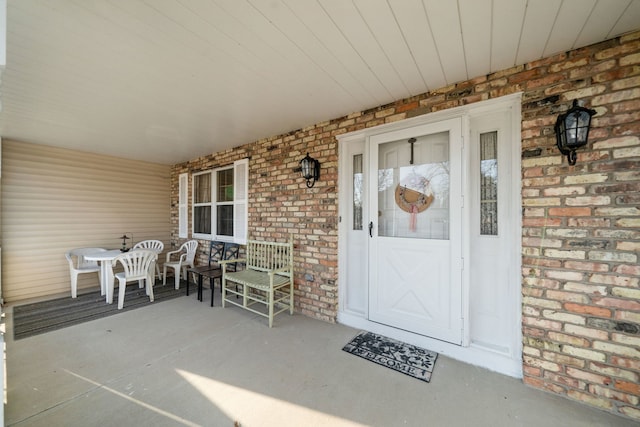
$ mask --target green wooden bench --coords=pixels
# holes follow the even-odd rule
[[[269,327],[272,327],[274,316],[286,310],[292,315],[294,305],[293,276],[293,241],[291,236],[287,243],[248,240],[246,247],[246,258],[238,259],[232,261],[245,264],[244,270],[236,271],[227,271],[227,265],[230,261],[221,261],[222,271],[222,304],[223,308],[228,303],[238,306],[269,319]]]

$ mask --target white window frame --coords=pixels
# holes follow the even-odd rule
[[[246,232],[248,221],[247,196],[248,196],[248,159],[243,159],[235,162],[231,165],[191,174],[193,183],[191,196],[192,204],[192,237],[198,239],[223,241],[246,244]],[[234,178],[233,186],[234,190],[234,201],[217,202],[217,180],[218,172],[232,169]],[[222,205],[233,205],[233,219],[234,223],[233,227],[232,236],[217,234],[217,211],[216,207]],[[210,187],[211,191],[211,202],[195,204],[195,176],[210,174],[211,183]],[[196,233],[194,229],[195,223],[195,206],[211,206],[211,234],[201,233]]]

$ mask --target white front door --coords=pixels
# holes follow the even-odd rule
[[[460,117],[439,122],[373,136],[369,140],[369,243],[369,320],[457,344],[462,344],[462,242],[463,224],[462,217],[462,123]]]
[[[444,353],[454,358],[517,377],[522,377],[521,296],[521,237],[520,95],[515,95],[366,129],[338,137],[340,147],[339,322]]]

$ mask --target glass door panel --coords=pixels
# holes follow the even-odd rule
[[[382,237],[395,237],[449,240],[449,195],[450,177],[449,154],[449,131],[408,139],[379,144],[378,169],[378,235]]]

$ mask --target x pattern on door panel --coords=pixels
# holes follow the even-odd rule
[[[448,323],[449,295],[442,283],[448,283],[449,270],[446,243],[436,250],[424,248],[416,252],[415,241],[403,248],[396,239],[380,249],[380,257],[385,259],[388,268],[379,270],[378,282],[385,285],[380,287],[377,304],[377,314],[382,317],[389,317],[389,321],[394,322],[395,326],[406,327],[406,322],[420,329],[426,326],[432,327],[441,322]],[[402,320],[397,323],[392,319]]]

